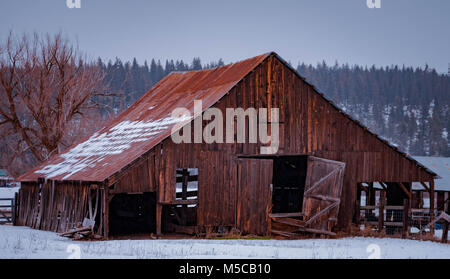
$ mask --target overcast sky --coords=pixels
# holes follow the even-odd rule
[[[15,32],[57,32],[61,30],[72,39],[78,40],[79,46],[93,58],[99,56],[106,60],[118,57],[125,61],[136,57],[141,64],[145,59],[182,59],[189,63],[194,56],[199,56],[204,63],[222,58],[228,63],[274,50],[282,57],[296,66],[298,62],[315,63],[324,60],[332,64],[336,61],[353,64],[386,66],[394,64],[412,66],[423,66],[427,63],[441,72],[446,72],[450,61],[450,0],[381,0],[381,9],[368,9],[365,0],[302,0],[284,1],[264,0],[250,1],[238,0],[206,1],[184,0],[179,1],[121,0],[81,0],[81,9],[69,9],[66,5],[66,0],[0,0],[0,37],[2,41],[11,29]]]

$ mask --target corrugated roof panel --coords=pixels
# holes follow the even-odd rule
[[[450,191],[450,157],[438,157],[416,156],[412,157],[428,169],[434,172],[439,176],[435,180],[435,190],[440,191]],[[413,189],[423,189],[423,186],[420,185],[420,183],[413,183]]]

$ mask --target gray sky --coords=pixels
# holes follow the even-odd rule
[[[423,66],[427,63],[441,72],[446,72],[450,58],[450,0],[381,0],[381,9],[368,9],[365,0],[328,0],[258,1],[212,0],[203,1],[187,0],[176,1],[122,0],[81,0],[81,9],[68,9],[65,0],[0,0],[0,38],[4,39],[10,29],[17,33],[37,31],[41,33],[62,31],[72,39],[78,40],[79,46],[93,58],[100,56],[106,60],[118,57],[125,61],[136,57],[141,64],[146,59],[182,59],[189,63],[195,55],[201,57],[203,63],[223,58],[226,63],[239,60],[273,50],[296,67],[298,62],[315,63],[324,60],[332,64],[336,61],[353,64],[382,66],[395,64],[411,66]]]

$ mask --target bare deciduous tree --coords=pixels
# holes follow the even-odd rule
[[[100,121],[98,100],[107,95],[103,85],[104,74],[98,65],[87,61],[86,57],[66,39],[61,34],[40,36],[36,34],[31,38],[25,35],[17,39],[11,32],[5,44],[0,44],[0,131],[1,137],[0,144],[7,144],[6,152],[9,156],[9,164],[26,154],[32,154],[36,161],[43,161],[71,144],[82,135],[88,133]]]

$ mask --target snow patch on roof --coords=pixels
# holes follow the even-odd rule
[[[192,116],[183,115],[179,117],[174,117],[170,116],[156,120],[146,121],[131,121],[127,120],[119,123],[106,132],[100,134],[96,133],[90,137],[87,141],[81,143],[71,149],[67,152],[60,155],[63,161],[57,164],[52,164],[35,171],[35,173],[42,174],[47,178],[51,178],[64,175],[63,180],[68,178],[74,174],[88,167],[94,167],[107,156],[120,154],[130,148],[133,143],[142,142],[149,140],[164,131],[168,129],[173,125],[181,122],[191,120]]]

